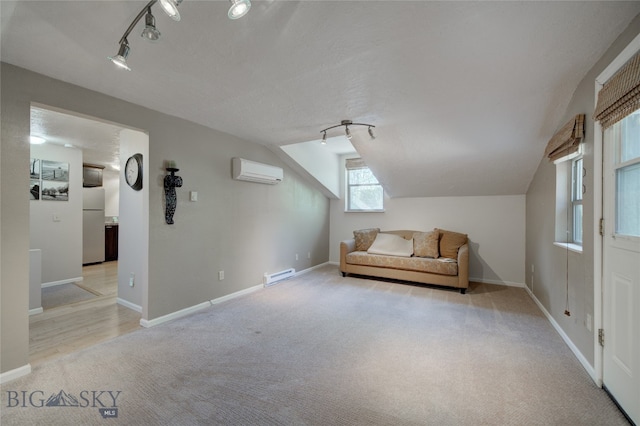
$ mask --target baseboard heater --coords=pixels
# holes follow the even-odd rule
[[[263,283],[265,287],[269,286],[292,277],[295,276],[295,268],[290,268],[285,270],[271,274],[265,273],[263,279]]]

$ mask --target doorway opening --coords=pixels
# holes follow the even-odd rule
[[[120,170],[131,152],[139,152],[148,161],[148,135],[141,131],[81,114],[34,103],[31,107],[31,136],[38,136],[41,144],[31,145],[30,230],[31,277],[29,297],[30,329],[30,362],[34,364],[92,345],[138,328],[146,299],[148,258],[148,187],[132,195],[127,193]],[[87,176],[87,166],[100,174]],[[124,227],[130,235],[123,239],[119,237]],[[100,202],[87,204],[87,195]],[[138,277],[132,284],[128,278],[132,274]],[[90,221],[94,225],[89,233],[87,226]]]

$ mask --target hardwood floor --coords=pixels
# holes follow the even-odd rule
[[[75,284],[97,296],[84,301],[47,309],[43,313],[30,316],[29,348],[30,362],[32,366],[42,363],[133,331],[139,328],[140,313],[116,304],[117,292],[117,261],[83,267],[83,282]]]

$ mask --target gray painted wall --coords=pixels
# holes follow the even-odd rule
[[[285,165],[276,155],[261,145],[76,86],[3,63],[1,68],[2,118],[0,226],[1,234],[1,351],[0,372],[6,372],[28,364],[28,297],[29,201],[25,191],[28,186],[29,145],[28,141],[30,103],[35,102],[109,121],[149,132],[149,226],[148,319],[154,318],[259,284],[264,272],[275,272],[291,266],[299,270],[329,261],[329,200]],[[283,167],[285,171],[284,182],[273,186],[231,180],[231,159],[234,155]],[[178,192],[178,205],[173,226],[164,223],[162,178],[164,160],[176,160],[185,184]],[[188,202],[188,191],[198,191],[199,202]],[[217,281],[218,270],[225,270],[225,281]]]
[[[528,190],[526,200],[526,265],[527,285],[589,362],[594,365],[594,340],[598,334],[587,329],[587,314],[593,318],[594,308],[594,280],[593,271],[594,263],[601,260],[594,258],[594,228],[599,218],[594,218],[594,167],[601,167],[601,164],[594,164],[594,123],[592,118],[595,102],[595,79],[633,39],[640,31],[640,16],[637,16],[581,81],[573,96],[562,120],[560,127],[577,114],[586,114],[584,146],[585,150],[584,159],[586,192],[583,201],[584,210],[583,225],[583,253],[572,253],[553,245],[555,230],[555,187],[556,170],[554,165],[546,160],[542,159]],[[569,267],[569,305],[571,317],[564,316],[566,294],[567,256]],[[535,272],[531,273],[531,265],[534,265]]]
[[[29,204],[30,208],[30,248],[42,250],[42,262],[41,273],[42,284],[61,282],[70,282],[82,277],[83,219],[82,154],[81,150],[49,144],[31,145],[31,158],[46,160],[65,162],[69,164],[69,201],[32,200]],[[53,220],[54,215],[58,217],[58,221]]]

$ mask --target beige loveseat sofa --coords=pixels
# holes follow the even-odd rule
[[[406,230],[381,231],[375,228],[354,231],[354,238],[340,242],[340,270],[345,277],[347,273],[402,280],[458,288],[463,295],[469,286],[468,273],[469,260],[467,235],[445,230],[436,229],[426,232]],[[376,251],[377,241],[390,239],[407,249],[401,253]],[[400,236],[403,241],[393,236]],[[409,252],[413,246],[413,254]]]

